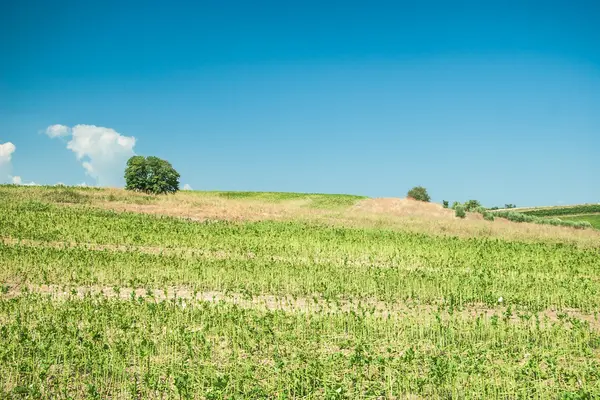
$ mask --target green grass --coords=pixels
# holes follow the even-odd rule
[[[561,220],[578,221],[586,221],[590,223],[594,228],[599,229],[600,229],[600,214],[591,214],[589,215],[584,215],[560,217]]]
[[[521,213],[541,217],[559,216],[572,215],[583,214],[600,213],[600,204],[584,204],[582,205],[566,206],[546,207],[534,208],[521,210],[517,210]]]
[[[284,192],[243,192],[227,191],[225,192],[198,192],[200,195],[205,194],[210,194],[229,199],[246,199],[259,200],[269,202],[278,202],[298,200],[303,200],[307,201],[309,207],[322,208],[332,208],[350,206],[354,204],[358,201],[367,198],[362,196],[339,194],[315,194]]]
[[[594,227],[587,221],[583,220],[571,220],[565,219],[565,220],[554,217],[543,217],[514,211],[500,210],[490,212],[489,215],[504,218],[510,221],[519,223],[524,222],[545,225],[560,226],[569,227],[577,229],[589,229]]]
[[[0,199],[5,198],[19,199],[28,198],[32,200],[63,204],[88,204],[93,203],[94,199],[100,199],[111,202],[116,201],[138,204],[146,204],[156,202],[164,197],[161,196],[145,195],[129,192],[121,192],[117,194],[109,192],[104,196],[95,196],[104,189],[89,187],[77,187],[47,186],[33,187],[26,191],[21,187],[13,185],[0,185]],[[213,197],[236,200],[250,200],[268,203],[281,203],[293,201],[301,201],[305,202],[304,206],[310,208],[333,209],[352,206],[360,200],[368,198],[364,196],[341,194],[296,193],[290,192],[254,192],[232,191],[187,191],[181,193],[191,197],[206,198]]]
[[[0,368],[0,398],[188,398],[217,399],[274,398],[285,399],[402,398],[409,395],[425,398],[590,398],[600,397],[600,246],[588,248],[562,243],[508,241],[480,237],[466,238],[435,236],[395,230],[333,226],[298,221],[220,222],[197,223],[175,218],[108,211],[92,207],[92,196],[104,196],[103,192],[77,191],[83,198],[61,188],[42,188],[31,192],[2,187],[0,191]],[[207,302],[184,298],[160,301],[155,293],[176,288],[193,293],[219,293],[224,302]],[[77,295],[93,288],[119,292],[128,288],[144,288],[142,296],[119,298],[108,295]],[[326,204],[341,204],[349,199],[323,194]],[[284,194],[255,194],[265,201],[279,201]],[[246,303],[232,304],[239,294]],[[315,194],[295,198],[318,200]],[[56,297],[40,295],[44,289]]]
[[[590,398],[600,393],[600,363],[594,354],[600,347],[600,336],[584,323],[567,317],[555,324],[543,324],[531,314],[513,322],[501,313],[490,319],[476,317],[466,320],[456,315],[441,320],[436,314],[424,317],[383,319],[370,316],[365,312],[330,315],[324,313],[310,314],[245,310],[229,304],[185,303],[178,301],[152,303],[141,301],[118,301],[90,297],[80,300],[55,301],[36,295],[26,295],[14,300],[0,300],[0,317],[4,321],[0,338],[0,356],[3,385],[0,389],[6,398],[203,398],[214,399],[237,398],[390,398],[410,394],[431,398]]]

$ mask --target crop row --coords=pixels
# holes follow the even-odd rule
[[[600,204],[587,204],[583,205],[564,207],[559,207],[543,208],[528,210],[521,211],[521,213],[534,216],[545,217],[551,216],[572,215],[592,213],[600,213]]]
[[[355,314],[306,314],[249,310],[226,304],[197,303],[192,306],[175,301],[156,303],[111,300],[89,297],[82,300],[51,301],[31,294],[10,300],[0,300],[0,389],[3,398],[204,398],[213,399],[236,398],[393,398],[409,394],[432,398],[591,398],[600,395],[600,335],[583,322],[566,316],[549,326],[534,318],[509,319],[507,315],[497,315],[492,318],[440,318],[436,315],[417,318],[384,319]]]
[[[523,222],[540,224],[544,225],[561,226],[570,227],[578,229],[587,229],[593,227],[589,221],[577,221],[563,220],[556,218],[547,218],[529,214],[513,211],[500,210],[493,212],[493,216],[504,218],[514,222]]]
[[[188,285],[200,291],[231,291],[250,295],[269,294],[278,295],[317,296],[325,299],[348,298],[367,298],[385,302],[412,301],[434,304],[444,300],[459,305],[473,303],[497,304],[498,298],[503,297],[506,303],[537,309],[552,307],[572,307],[588,310],[600,308],[600,289],[598,255],[592,251],[580,251],[567,247],[550,253],[542,246],[529,245],[515,251],[508,244],[504,249],[499,245],[486,248],[452,247],[417,244],[412,252],[373,254],[373,260],[378,259],[378,263],[357,263],[348,255],[312,263],[310,259],[294,260],[293,256],[283,259],[261,255],[247,258],[209,255],[150,254],[134,251],[89,250],[83,247],[67,248],[42,247],[14,244],[10,245],[0,244],[0,281],[43,284],[93,285],[161,288],[170,285]]]

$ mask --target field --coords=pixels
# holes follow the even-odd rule
[[[560,219],[564,220],[579,221],[588,221],[594,228],[599,229],[600,229],[600,214],[590,214],[586,215],[570,216],[562,217],[561,215]]]
[[[551,218],[558,218],[564,221],[584,221],[588,222],[596,229],[600,229],[600,204],[582,204],[584,205],[566,206],[559,206],[515,209],[519,212],[528,215]]]
[[[600,231],[510,222],[498,218],[491,223],[472,213],[463,221],[439,206],[398,199],[367,199],[356,196],[282,193],[188,192],[160,198],[113,190],[0,186],[0,398],[147,399],[219,399],[274,398],[281,399],[414,398],[542,398],[588,399],[600,397]]]

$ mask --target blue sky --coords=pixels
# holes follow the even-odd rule
[[[58,1],[1,2],[0,8],[0,144],[11,142],[16,148],[0,168],[6,176],[19,176],[23,182],[76,184],[119,183],[124,160],[130,153],[167,158],[180,172],[184,182],[199,190],[291,191],[360,194],[376,197],[403,196],[414,185],[427,186],[434,201],[478,199],[488,206],[515,203],[522,206],[600,202],[600,3],[596,1],[319,1],[203,1],[193,2],[113,1]],[[55,123],[66,126],[54,139],[43,132]],[[134,148],[122,149],[117,139],[135,137]],[[101,136],[115,141],[93,142]]]

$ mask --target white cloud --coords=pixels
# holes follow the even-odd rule
[[[12,182],[14,185],[31,186],[38,186],[40,185],[34,182],[24,183],[23,184],[22,178],[19,176],[13,176],[12,178]]]
[[[20,176],[11,176],[12,170],[12,155],[16,152],[16,147],[12,142],[8,142],[0,145],[0,183],[11,183],[15,185],[32,186],[38,186],[38,184],[34,182],[24,183]]]
[[[9,163],[11,160],[12,155],[15,151],[16,150],[16,146],[10,142],[6,142],[8,143],[0,144],[0,164]]]
[[[182,190],[189,191],[193,190],[191,186],[188,184],[186,184],[184,185]]]
[[[8,142],[0,145],[0,183],[5,183],[10,182],[10,176],[12,168],[11,160],[12,158],[12,154],[16,151],[16,147],[12,142]]]
[[[87,175],[95,179],[98,186],[123,186],[123,178],[126,161],[135,154],[133,149],[136,143],[136,138],[122,135],[113,129],[91,125],[77,125],[71,128],[61,125],[51,125],[46,130],[46,134],[51,137],[67,136],[71,134],[71,139],[67,144],[67,148],[75,153],[77,158],[81,163]]]
[[[69,127],[64,125],[56,124],[48,127],[45,132],[50,138],[61,137],[67,136],[70,135],[71,131]]]

